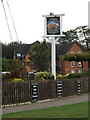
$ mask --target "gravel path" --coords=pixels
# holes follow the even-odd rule
[[[27,110],[32,110],[44,108],[58,106],[60,106],[72,104],[81,102],[88,101],[88,94],[83,94],[79,96],[64,97],[57,99],[46,101],[33,103],[21,105],[14,106],[2,108],[2,113],[4,114],[9,113],[22,111]]]

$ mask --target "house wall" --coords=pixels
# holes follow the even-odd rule
[[[79,46],[76,42],[72,47],[67,53],[71,53],[73,50],[74,53],[78,53],[80,50],[83,54],[84,52]]]
[[[28,73],[29,72],[33,72],[36,71],[32,69],[31,65],[27,65],[26,63],[25,67]],[[30,58],[29,60],[30,55],[28,53],[25,58],[25,62],[30,62]]]
[[[62,70],[62,74],[64,75],[72,72],[72,70],[76,72],[74,73],[77,73],[81,71],[82,71],[82,66],[79,66],[77,61],[76,63],[75,61],[75,66],[73,67],[71,66],[71,62],[67,61],[63,61],[59,59],[58,62],[62,64],[62,68],[59,67],[59,70],[57,71],[60,75],[61,73],[60,71]],[[79,46],[76,42],[72,47],[67,53],[71,53],[73,50],[74,53],[78,53],[79,51],[83,53],[85,52],[79,47]],[[83,61],[83,69],[88,69],[88,61]]]

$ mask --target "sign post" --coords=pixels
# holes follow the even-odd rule
[[[52,13],[49,14],[51,15],[43,15],[44,19],[44,36],[43,37],[48,39],[50,41],[51,45],[52,52],[51,54],[52,60],[51,58],[51,63],[52,75],[53,73],[55,80],[56,78],[56,45],[57,41],[61,38],[60,37],[64,36],[62,33],[62,16],[65,14],[58,14],[56,15]]]

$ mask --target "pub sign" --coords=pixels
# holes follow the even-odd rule
[[[47,17],[47,35],[60,35],[60,17]]]

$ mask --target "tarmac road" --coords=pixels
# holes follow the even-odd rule
[[[60,106],[72,104],[82,102],[88,101],[88,94],[84,94],[76,96],[65,97],[61,97],[63,98],[56,99],[45,101],[33,103],[28,104],[20,105],[15,106],[7,107],[2,108],[2,113],[4,114],[9,113],[22,111],[29,110],[33,110],[38,109],[51,107]]]

